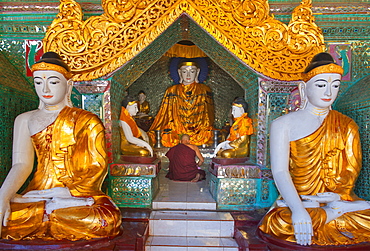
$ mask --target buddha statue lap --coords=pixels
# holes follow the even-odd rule
[[[283,199],[277,201],[277,206],[268,212],[262,220],[259,229],[263,232],[262,236],[284,242],[302,245],[349,245],[370,241],[370,204],[355,195],[354,190],[355,183],[361,169],[361,148],[358,127],[352,119],[330,108],[338,93],[343,69],[335,63],[330,54],[326,53],[320,53],[315,56],[302,75],[305,82],[299,85],[302,100],[301,109],[282,116],[272,122],[270,132],[271,167],[275,183]]]
[[[180,84],[174,85],[167,89],[163,98],[160,109],[155,118],[149,132],[152,139],[155,140],[155,136],[154,131],[161,130],[162,145],[166,147],[173,147],[179,143],[179,135],[188,134],[191,139],[190,143],[198,146],[208,144],[212,141],[214,117],[214,107],[211,89],[205,84],[199,83],[198,78],[200,70],[199,66],[194,62],[181,62],[178,71],[180,78]]]
[[[18,115],[15,121],[14,128],[12,166],[0,190],[0,229],[2,238],[17,240],[31,240],[35,239],[52,240],[67,240],[74,241],[82,239],[113,237],[120,233],[121,221],[120,211],[110,198],[101,191],[101,187],[107,172],[107,155],[105,141],[104,126],[97,116],[84,110],[72,107],[70,96],[72,88],[71,74],[68,67],[61,59],[59,55],[53,52],[47,52],[32,67],[35,89],[40,101],[39,109]],[[32,179],[23,194],[16,194],[32,172],[35,152],[37,157],[37,166]]]
[[[137,114],[138,110],[138,106],[136,100],[128,96],[123,100],[122,104],[120,117],[121,147],[121,153],[124,155],[130,155],[135,156],[148,157],[153,156],[153,150],[149,143],[149,138],[145,131],[138,127],[133,117]]]
[[[248,105],[243,98],[236,98],[232,105],[232,114],[234,119],[234,123],[230,129],[230,132],[228,136],[226,141],[222,142],[216,146],[213,156],[217,156],[217,158],[244,158],[249,156],[249,151],[250,135],[253,134],[253,127],[251,118],[249,118],[247,113]]]

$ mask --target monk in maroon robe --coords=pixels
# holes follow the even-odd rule
[[[166,154],[170,161],[169,167],[169,171],[166,176],[168,178],[172,180],[179,181],[187,181],[196,182],[205,178],[205,171],[198,168],[204,161],[204,159],[200,152],[199,148],[197,146],[190,144],[190,135],[184,134],[181,138],[180,144],[177,145],[171,148]],[[198,157],[198,162],[195,161],[195,157]]]

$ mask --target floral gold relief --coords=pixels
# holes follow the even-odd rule
[[[72,0],[61,0],[60,12],[49,28],[43,41],[46,51],[54,51],[59,53],[69,65],[74,75],[74,81],[91,80],[108,75],[132,59],[166,30],[180,15],[185,14],[190,17],[225,48],[246,64],[264,76],[275,79],[286,81],[301,79],[301,73],[314,55],[325,50],[323,34],[319,27],[315,24],[311,9],[311,0],[304,0],[293,10],[291,22],[287,25],[277,20],[270,14],[268,1],[260,0],[177,0],[133,0],[129,1],[115,0],[101,0],[104,14],[91,17],[84,21],[82,10],[79,4]]]

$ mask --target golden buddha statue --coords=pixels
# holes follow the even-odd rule
[[[0,190],[0,222],[1,238],[19,240],[30,240],[40,238],[46,240],[60,240],[65,239],[73,241],[83,239],[110,237],[120,234],[121,220],[120,211],[110,198],[101,191],[101,186],[107,173],[107,155],[105,141],[104,126],[97,116],[84,110],[72,107],[70,96],[72,88],[71,74],[68,67],[61,59],[59,55],[53,52],[47,52],[32,67],[35,88],[40,101],[39,109],[20,114],[16,119],[14,125],[13,154],[12,158],[13,164]],[[16,193],[27,179],[32,172],[35,151],[38,163],[32,179],[24,192],[20,195]]]
[[[138,114],[136,116],[140,117],[147,116],[149,116],[148,115],[150,111],[150,105],[148,101],[146,100],[146,96],[145,92],[141,90],[138,94]]]
[[[282,116],[272,122],[270,132],[271,168],[275,182],[283,200],[278,200],[275,208],[269,211],[263,219],[259,228],[265,236],[302,245],[347,245],[370,241],[370,203],[359,198],[354,193],[355,182],[360,172],[362,163],[360,139],[357,125],[352,119],[336,111],[331,110],[331,106],[336,98],[339,90],[343,69],[335,63],[330,54],[326,53],[320,53],[314,57],[302,76],[305,82],[299,85],[302,100],[301,109]]]
[[[171,86],[166,91],[160,108],[149,131],[152,138],[154,139],[154,131],[161,130],[162,140],[163,147],[173,147],[179,143],[179,136],[187,133],[190,137],[190,143],[198,146],[209,143],[212,139],[214,118],[214,107],[211,89],[207,85],[199,83],[198,78],[200,70],[199,66],[194,62],[181,62],[178,71],[180,78],[180,84]]]
[[[149,143],[149,138],[145,131],[138,127],[133,117],[137,114],[138,110],[138,106],[136,100],[129,96],[127,96],[122,102],[121,112],[120,116],[121,136],[121,152],[123,155],[146,156],[153,156],[153,152],[152,148]]]
[[[213,155],[218,157],[225,158],[240,158],[244,157],[249,156],[249,151],[250,135],[253,134],[253,130],[252,119],[248,117],[247,108],[248,110],[248,105],[244,99],[239,97],[235,99],[232,105],[232,110],[231,112],[234,118],[234,122],[230,129],[230,132],[228,136],[226,141],[222,142],[216,146],[215,150]]]

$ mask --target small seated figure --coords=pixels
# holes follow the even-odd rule
[[[224,158],[240,158],[249,156],[249,151],[250,135],[253,134],[253,130],[252,119],[248,117],[247,108],[248,110],[248,105],[244,98],[238,98],[235,99],[232,105],[232,114],[234,118],[234,123],[230,129],[230,133],[226,141],[219,143],[215,149],[213,156]]]
[[[150,111],[150,106],[148,101],[146,101],[146,96],[145,92],[141,90],[138,94],[138,114],[136,116],[141,118],[142,117],[148,116],[148,115]]]
[[[191,143],[198,146],[211,143],[213,134],[214,112],[213,96],[210,87],[197,81],[200,69],[196,62],[181,62],[178,71],[180,78],[180,83],[167,88],[159,110],[149,130],[152,139],[155,139],[154,131],[160,130],[162,133],[162,145],[166,147],[176,146],[179,142],[179,135],[186,134],[190,135],[191,139]]]
[[[153,156],[153,150],[149,143],[149,138],[145,131],[138,127],[133,117],[137,114],[138,110],[138,106],[136,100],[129,96],[126,96],[122,102],[121,112],[120,116],[121,136],[121,152],[123,155],[146,156]]]
[[[39,108],[19,115],[15,120],[14,127],[12,166],[0,190],[0,229],[2,238],[16,240],[31,240],[35,239],[52,240],[67,240],[74,241],[82,239],[113,237],[120,233],[121,221],[120,211],[110,198],[102,192],[101,187],[107,172],[107,157],[104,127],[99,118],[92,113],[78,108],[73,108],[70,99],[73,84],[68,66],[63,62],[59,55],[53,52],[47,52],[32,67],[35,89],[40,101]],[[22,194],[15,194],[25,182],[32,172],[35,152],[37,157],[37,167],[29,184]]]
[[[283,199],[277,202],[277,207],[269,211],[263,219],[259,228],[265,236],[302,245],[349,245],[370,241],[370,204],[356,196],[354,192],[355,183],[361,169],[362,162],[360,140],[358,127],[352,119],[330,108],[335,100],[339,90],[343,69],[335,63],[330,54],[326,53],[318,53],[313,59],[302,75],[304,82],[299,85],[302,102],[301,109],[282,116],[272,122],[270,132],[271,167],[275,183]]]
[[[166,154],[170,161],[169,166],[169,171],[166,176],[168,178],[172,180],[179,181],[187,181],[196,182],[205,179],[205,171],[199,168],[203,164],[204,160],[203,156],[202,156],[198,147],[194,145],[190,144],[190,135],[184,134],[181,138],[180,143],[176,146],[172,147]],[[196,156],[198,158],[198,162],[194,161]]]

